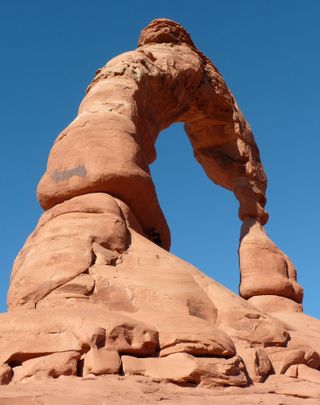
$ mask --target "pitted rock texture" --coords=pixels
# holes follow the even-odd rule
[[[57,138],[49,156],[47,169],[38,186],[38,198],[45,211],[16,259],[12,273],[8,299],[9,312],[0,316],[0,384],[7,385],[0,394],[0,403],[62,402],[54,387],[64,391],[63,402],[83,404],[94,386],[99,390],[93,399],[101,405],[110,396],[122,398],[123,403],[156,401],[158,391],[175,403],[184,400],[206,403],[213,398],[211,388],[223,390],[214,401],[229,401],[233,394],[250,404],[260,404],[262,396],[269,403],[289,398],[288,404],[296,404],[296,398],[307,398],[311,405],[319,396],[320,356],[320,326],[318,321],[302,313],[303,292],[291,261],[268,237],[263,227],[269,218],[265,208],[266,178],[252,132],[218,70],[195,46],[186,30],[174,21],[158,18],[142,31],[138,49],[118,56],[99,69],[80,107],[78,116]],[[239,248],[241,279],[240,297],[220,285],[189,264],[169,253],[170,233],[158,202],[149,167],[156,157],[155,144],[159,132],[173,123],[183,121],[195,155],[211,180],[233,192],[239,201],[239,216],[243,223]],[[184,394],[176,394],[179,387],[167,389],[163,382],[184,386]],[[71,399],[67,379],[78,387]],[[131,398],[123,395],[122,385],[132,390]],[[108,380],[111,384],[108,393],[100,387]],[[37,394],[49,383],[46,394]],[[136,385],[142,384],[143,397]],[[19,389],[22,382],[26,390]]]

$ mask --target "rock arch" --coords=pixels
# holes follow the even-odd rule
[[[296,376],[307,375],[307,379],[317,378],[320,361],[319,327],[302,314],[302,289],[296,280],[296,272],[292,263],[267,236],[262,225],[269,219],[265,210],[266,178],[252,133],[220,74],[208,59],[195,47],[186,31],[177,23],[164,19],[154,20],[142,33],[137,50],[116,57],[98,71],[80,107],[78,116],[58,137],[50,153],[47,170],[38,186],[38,198],[45,211],[16,259],[12,273],[8,297],[9,313],[0,315],[0,384],[60,375],[117,374],[123,370],[125,375],[139,374],[180,384],[236,386],[245,387],[254,381],[262,382],[272,373],[283,374],[288,370]],[[212,181],[234,192],[240,204],[239,215],[243,221],[239,250],[241,275],[240,298],[187,263],[169,253],[170,233],[159,205],[148,166],[156,157],[154,143],[160,131],[172,123],[183,121],[196,157]]]
[[[155,142],[160,131],[176,122],[183,122],[196,158],[210,179],[217,184],[232,191],[239,201],[239,218],[245,222],[242,234],[246,233],[246,244],[242,242],[240,252],[253,248],[256,236],[266,246],[271,261],[267,266],[266,272],[261,270],[261,264],[254,259],[247,259],[245,253],[240,255],[241,273],[241,293],[243,297],[250,298],[255,295],[281,295],[301,303],[302,289],[297,285],[295,273],[285,257],[266,236],[262,227],[269,220],[265,208],[267,179],[260,159],[260,155],[251,130],[219,72],[204,54],[196,48],[186,30],[175,22],[165,19],[157,19],[142,31],[137,50],[119,55],[98,70],[80,106],[78,116],[58,137],[49,155],[47,169],[38,186],[38,198],[41,205],[46,210],[76,196],[97,192],[108,193],[126,203],[134,213],[145,235],[166,249],[170,248],[170,232],[160,207],[148,165],[156,158]],[[258,273],[266,274],[275,273],[272,283]],[[256,277],[263,282],[257,287]]]
[[[287,259],[266,236],[262,227],[269,219],[265,209],[267,180],[252,132],[219,72],[204,54],[196,48],[186,30],[175,22],[165,19],[158,19],[149,24],[141,33],[138,49],[115,57],[97,72],[80,106],[78,116],[57,138],[49,155],[47,169],[38,186],[37,194],[40,204],[45,210],[56,209],[62,202],[67,206],[72,199],[97,193],[106,193],[120,200],[130,208],[141,228],[142,233],[167,250],[170,246],[170,232],[160,207],[148,165],[156,159],[155,142],[160,131],[176,122],[183,122],[196,158],[212,181],[232,191],[239,201],[239,217],[244,223],[242,237],[246,236],[240,247],[241,283],[240,293],[243,297],[250,298],[256,295],[280,295],[301,303],[302,291],[296,282],[296,276]],[[261,263],[255,259],[257,248],[257,237],[262,251],[268,251],[266,263],[268,276],[259,275],[260,285],[254,280],[261,269]],[[267,280],[271,273],[275,274],[272,282]]]
[[[160,208],[148,166],[156,157],[154,144],[160,131],[176,122],[184,122],[186,132],[193,147],[194,155],[212,181],[234,192],[240,203],[239,215],[242,220],[252,216],[264,225],[268,217],[264,209],[265,203],[266,177],[261,163],[258,149],[249,126],[244,118],[218,70],[213,65],[194,45],[188,33],[177,23],[165,19],[157,20],[142,31],[137,50],[120,55],[99,69],[81,104],[78,116],[57,139],[48,159],[48,168],[38,187],[38,198],[43,208],[47,209],[69,198],[90,192],[106,192],[122,200],[131,207],[146,234],[153,231],[159,233],[164,248],[168,249],[170,244],[168,227]]]

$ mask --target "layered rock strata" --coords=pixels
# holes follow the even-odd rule
[[[15,261],[8,297],[9,312],[0,316],[1,384],[64,376],[139,375],[159,381],[167,381],[182,385],[213,387],[244,387],[263,382],[274,374],[316,381],[320,374],[320,327],[318,322],[302,314],[302,289],[297,282],[295,269],[289,258],[268,238],[263,227],[269,218],[265,208],[266,178],[251,130],[217,69],[195,46],[185,29],[173,21],[158,18],[142,31],[138,49],[118,56],[99,69],[80,107],[78,116],[58,137],[49,155],[47,170],[38,186],[38,198],[45,211]],[[156,159],[155,144],[159,132],[174,122],[183,122],[197,159],[213,182],[232,191],[239,202],[239,217],[243,222],[239,250],[241,278],[240,298],[212,280],[192,266],[169,253],[170,233],[158,201],[148,165]]]

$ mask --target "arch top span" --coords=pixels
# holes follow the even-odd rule
[[[166,19],[158,19],[150,23],[141,33],[138,49],[115,57],[97,72],[80,107],[78,116],[58,137],[49,156],[47,170],[38,187],[38,197],[43,208],[47,209],[74,196],[91,192],[106,192],[126,202],[132,209],[146,234],[158,234],[163,247],[169,249],[170,233],[158,202],[148,165],[156,158],[155,141],[160,131],[176,122],[183,122],[197,159],[210,179],[217,184],[233,191],[240,204],[239,215],[241,219],[255,218],[263,225],[268,218],[265,208],[266,178],[255,141],[251,130],[219,72],[204,54],[196,48],[187,32],[181,25]]]

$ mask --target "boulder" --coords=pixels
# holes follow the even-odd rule
[[[83,375],[92,374],[96,375],[113,374],[118,374],[121,366],[121,360],[118,352],[116,351],[102,349],[98,349],[92,348],[84,357],[84,362]]]
[[[236,356],[230,359],[204,358],[197,358],[185,353],[176,353],[160,358],[136,358],[128,356],[122,356],[122,362],[125,375],[140,375],[147,376],[159,381],[166,381],[173,382],[177,384],[192,384],[196,385],[200,384],[207,387],[224,386],[244,386],[248,385],[248,381],[244,372],[245,368],[240,358]]]
[[[77,375],[78,360],[80,359],[80,353],[73,351],[57,353],[30,359],[25,361],[20,365],[14,368],[14,376],[13,381],[18,382],[30,378],[36,379],[51,378],[57,378],[63,375],[69,376],[73,375]]]

